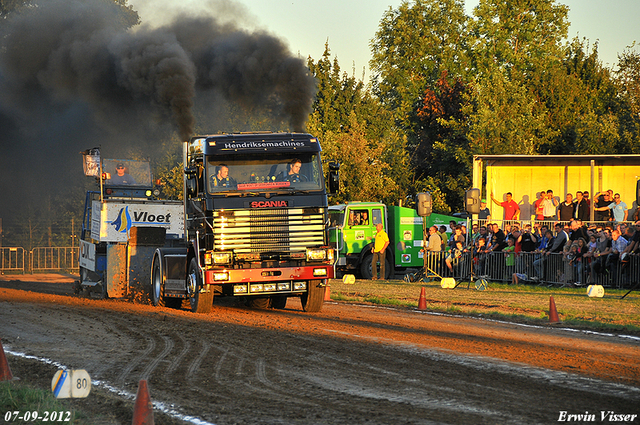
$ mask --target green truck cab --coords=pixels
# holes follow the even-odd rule
[[[423,266],[423,255],[421,251],[423,244],[423,217],[419,217],[415,209],[397,206],[387,206],[381,203],[371,202],[351,202],[329,207],[330,233],[330,243],[335,246],[338,253],[336,264],[336,270],[339,274],[350,273],[358,273],[362,278],[369,279],[372,275],[371,271],[372,249],[377,224],[381,222],[390,239],[386,254],[385,277],[390,278],[396,272],[402,272],[407,268],[418,268]],[[426,218],[427,228],[433,225],[448,225],[451,220],[458,222],[458,218],[437,214],[432,214]]]

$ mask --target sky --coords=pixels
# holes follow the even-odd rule
[[[179,7],[192,11],[214,9],[219,16],[232,11],[248,28],[264,30],[284,40],[293,54],[320,60],[328,41],[331,53],[336,57],[342,70],[354,74],[356,78],[369,80],[369,61],[371,57],[370,41],[374,37],[383,14],[390,8],[397,8],[402,0],[368,0],[364,1],[342,0],[239,0],[185,0],[178,2],[171,0],[130,0],[129,2],[140,14],[143,22],[155,22],[159,24],[172,16]],[[640,26],[636,24],[640,12],[640,0],[561,0],[558,2],[569,6],[569,40],[576,36],[588,39],[591,43],[598,42],[599,57],[605,66],[612,68],[617,64],[617,56],[635,41],[640,42]],[[465,4],[468,15],[477,4],[478,0],[467,0]]]

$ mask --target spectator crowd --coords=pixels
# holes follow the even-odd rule
[[[505,202],[500,202],[491,194],[492,201],[504,208],[504,220],[492,220],[484,199],[481,205],[480,221],[473,224],[471,231],[453,221],[450,224],[451,234],[447,237],[445,226],[430,228],[425,263],[433,272],[465,278],[472,273],[477,276],[487,275],[516,283],[521,281],[536,282],[553,282],[577,286],[595,283],[622,287],[629,282],[629,262],[635,258],[640,260],[640,219],[637,213],[630,217],[626,204],[621,201],[619,194],[610,190],[596,194],[594,207],[595,221],[589,223],[591,203],[588,192],[576,192],[575,197],[568,193],[562,203],[555,198],[552,190],[541,191],[535,205],[535,220],[518,222],[519,209],[511,193],[507,193]]]

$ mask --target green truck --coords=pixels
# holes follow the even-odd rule
[[[415,209],[397,206],[387,206],[381,203],[371,202],[350,202],[329,207],[330,229],[330,242],[336,246],[338,254],[336,264],[338,275],[346,273],[357,273],[363,278],[368,279],[372,277],[371,268],[372,253],[371,249],[376,230],[376,225],[381,222],[390,239],[390,243],[387,249],[385,271],[386,278],[391,277],[394,272],[402,272],[407,268],[419,268],[423,266],[423,255],[421,251],[423,244],[423,217],[418,216]],[[437,214],[432,214],[426,217],[427,228],[434,225],[449,225],[450,221],[460,222],[459,218]]]

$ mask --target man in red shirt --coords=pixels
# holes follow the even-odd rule
[[[544,190],[540,191],[538,199],[536,200],[534,204],[535,210],[535,219],[539,221],[543,221],[544,219],[544,211],[543,202],[546,197],[546,192],[547,191]]]
[[[504,220],[514,220],[518,219],[519,214],[520,210],[518,205],[512,198],[512,193],[507,191],[506,196],[506,202],[499,202],[494,196],[492,192],[491,197],[493,202],[500,206],[504,209]]]

